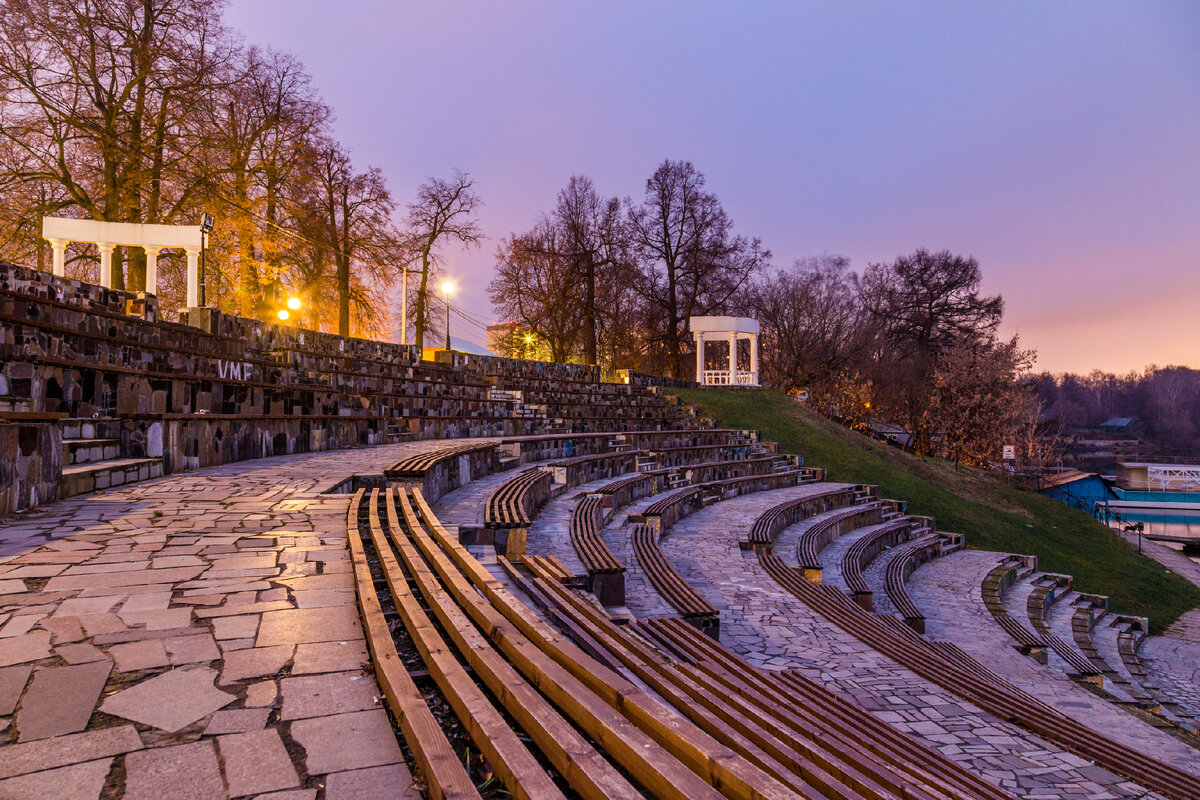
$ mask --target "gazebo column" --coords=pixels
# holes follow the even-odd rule
[[[704,368],[705,364],[704,341],[704,334],[699,332],[693,332],[696,346],[696,374],[695,381],[700,384],[705,384]]]
[[[97,243],[100,259],[100,285],[107,289],[112,289],[112,255],[116,245],[108,243]]]
[[[730,338],[729,365],[729,386],[737,386],[737,331],[730,331]]]
[[[751,383],[756,386],[759,385],[758,366],[758,334],[749,334],[750,350],[750,361]]]
[[[199,249],[186,249],[187,269],[187,283],[186,304],[188,308],[199,308]]]
[[[52,239],[48,240],[52,250],[52,271],[55,276],[61,277],[65,277],[65,250],[67,241],[60,239]]]
[[[157,274],[157,260],[160,250],[155,247],[145,247],[146,261],[145,286],[144,292],[148,294],[156,294]]]

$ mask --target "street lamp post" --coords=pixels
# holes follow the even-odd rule
[[[452,350],[450,332],[450,295],[454,288],[453,284],[449,280],[442,283],[446,309],[446,351]]]
[[[198,286],[198,300],[201,307],[206,306],[205,265],[205,254],[208,235],[214,230],[214,219],[212,215],[208,213],[202,213],[201,218],[201,243],[200,262]]]

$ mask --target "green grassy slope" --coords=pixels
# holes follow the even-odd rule
[[[1109,595],[1114,611],[1150,617],[1154,632],[1160,632],[1181,614],[1200,604],[1200,589],[1148,558],[1141,557],[1119,537],[1086,514],[984,472],[937,459],[914,456],[834,424],[776,392],[670,389],[686,403],[698,407],[725,427],[760,430],[765,440],[779,441],[784,452],[801,454],[806,465],[825,467],[831,480],[879,484],[883,496],[907,501],[910,513],[935,516],[940,530],[965,533],[970,547],[1037,555],[1042,570],[1074,575],[1077,590]]]

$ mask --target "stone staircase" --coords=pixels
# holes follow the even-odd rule
[[[93,419],[68,419],[62,421],[62,469],[59,491],[60,499],[162,476],[162,457],[145,454],[127,456],[122,453],[120,420],[108,418]],[[146,449],[161,451],[161,442]]]
[[[518,390],[505,390],[493,388],[489,390],[489,401],[509,403],[513,418],[535,419],[544,416],[546,412],[546,407],[527,404],[523,402],[523,393]]]

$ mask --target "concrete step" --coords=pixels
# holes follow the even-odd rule
[[[63,467],[59,489],[59,499],[158,477],[162,476],[162,458],[125,458],[87,463]]]
[[[116,459],[120,456],[120,438],[80,438],[72,439],[64,438],[62,442],[62,463],[66,466]]]

